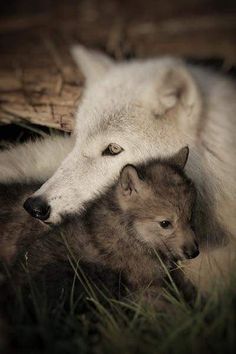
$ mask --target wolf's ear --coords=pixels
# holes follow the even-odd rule
[[[154,87],[154,93],[156,97],[156,103],[153,109],[153,113],[158,117],[159,116],[178,109],[180,113],[178,115],[180,119],[185,119],[186,116],[191,116],[198,113],[200,109],[200,105],[201,99],[199,90],[190,72],[185,68],[183,64],[181,66],[180,62],[176,61],[167,67],[158,75],[157,81]],[[152,95],[152,100],[154,103],[154,99]]]
[[[122,170],[120,174],[120,184],[122,192],[122,194],[126,196],[130,196],[134,193],[138,193],[143,183],[141,179],[139,177],[137,171],[134,166],[130,165],[126,165]]]
[[[84,75],[86,80],[86,86],[87,86],[101,79],[104,74],[115,64],[114,60],[113,60],[106,55],[101,52],[93,50],[87,50],[84,46],[78,45],[74,45],[76,46],[71,47],[71,52],[72,56]]]
[[[181,149],[173,156],[168,160],[171,164],[181,169],[184,169],[188,159],[189,153],[189,149],[187,145],[186,147],[185,147]]]

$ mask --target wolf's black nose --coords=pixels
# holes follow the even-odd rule
[[[46,201],[39,197],[29,197],[25,202],[23,206],[25,209],[31,216],[41,220],[45,220],[49,218],[50,214],[50,207],[47,203]]]

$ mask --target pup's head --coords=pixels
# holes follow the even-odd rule
[[[59,223],[64,214],[81,213],[87,203],[102,193],[117,180],[120,171],[127,163],[138,164],[154,158],[164,157],[172,154],[185,145],[192,145],[197,129],[197,119],[201,105],[199,92],[191,75],[182,63],[176,59],[167,58],[121,63],[116,63],[101,53],[93,52],[77,46],[74,51],[74,56],[85,76],[86,82],[86,88],[76,116],[75,144],[73,149],[55,173],[25,204],[25,208],[32,216],[51,223]]]
[[[188,157],[188,147],[182,149],[168,162],[153,161],[143,168],[136,169],[133,165],[126,165],[121,172],[120,179],[117,189],[118,202],[133,227],[138,238],[148,246],[156,250],[169,259],[175,258],[175,260],[195,258],[199,254],[198,247],[195,235],[192,229],[192,216],[193,208],[196,198],[196,191],[192,182],[186,176],[183,171],[185,165]]]

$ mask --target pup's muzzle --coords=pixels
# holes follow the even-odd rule
[[[185,246],[183,251],[185,258],[190,259],[196,258],[199,254],[199,248],[197,242],[193,242],[195,243],[190,247],[188,248],[186,247]]]

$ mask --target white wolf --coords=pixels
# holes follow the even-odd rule
[[[32,215],[50,223],[59,223],[63,214],[78,213],[86,207],[86,203],[110,186],[118,176],[122,167],[128,163],[136,164],[152,158],[163,157],[173,154],[187,144],[190,148],[190,155],[186,170],[197,186],[199,193],[198,207],[196,213],[198,225],[197,233],[200,241],[201,256],[191,262],[186,271],[193,282],[205,291],[216,280],[225,281],[232,266],[236,248],[234,244],[236,240],[235,206],[236,202],[236,164],[235,160],[236,148],[236,89],[233,82],[215,73],[189,65],[175,58],[164,58],[117,63],[101,53],[90,51],[77,45],[73,50],[73,56],[85,75],[86,81],[86,89],[76,115],[76,126],[74,134],[71,138],[56,137],[16,147],[0,154],[1,182],[32,181],[47,182],[26,202],[25,207]],[[223,226],[229,233],[223,232]]]

